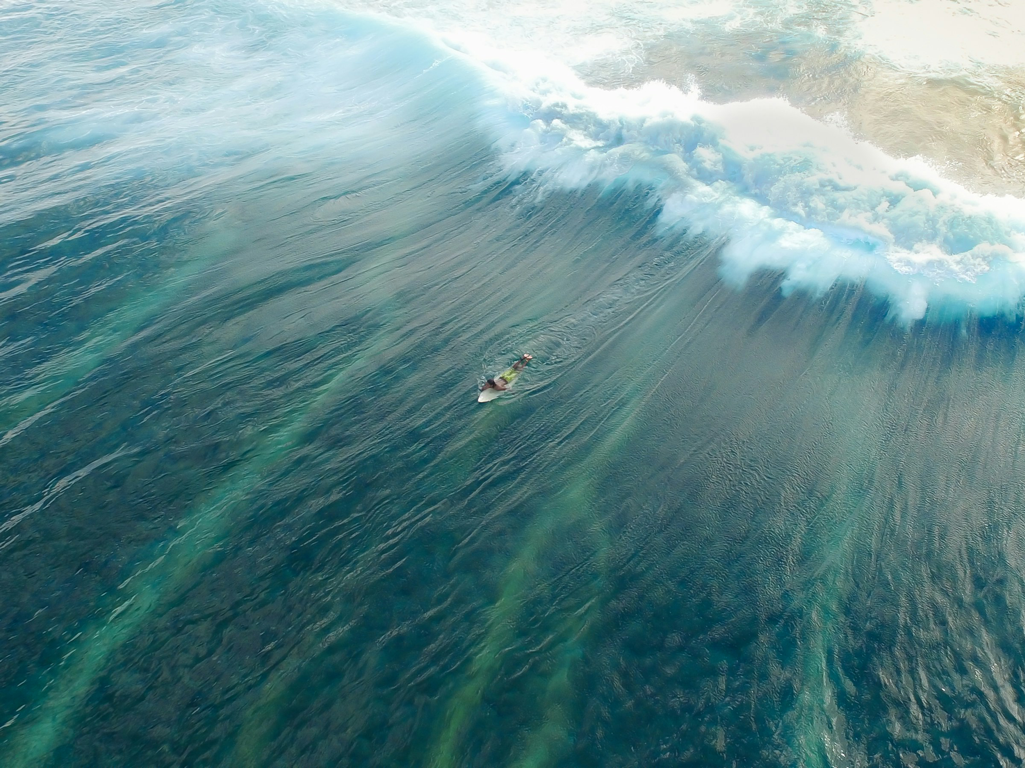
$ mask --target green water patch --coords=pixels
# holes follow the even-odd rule
[[[85,379],[104,362],[116,355],[156,318],[161,317],[184,297],[195,293],[195,284],[198,279],[227,258],[239,245],[238,234],[220,217],[208,223],[208,234],[200,236],[188,257],[181,258],[176,269],[159,277],[155,285],[145,286],[144,295],[134,295],[101,319],[91,322],[79,337],[63,345],[63,349],[28,372],[15,391],[0,401],[0,447],[4,446],[36,422],[50,413]]]
[[[347,594],[354,590],[352,574],[365,574],[379,564],[381,553],[380,546],[366,546],[330,589],[334,597],[334,604],[311,632],[307,632],[287,657],[260,686],[258,700],[249,707],[239,729],[230,763],[242,766],[254,766],[264,764],[277,728],[281,727],[280,717],[287,708],[287,702],[296,695],[295,687],[303,684],[311,659],[326,646],[343,643],[353,626],[353,608]],[[470,454],[479,458],[516,419],[516,408],[491,409],[468,428],[468,435],[457,438],[463,455]],[[445,511],[444,497],[448,484],[442,482],[441,489],[424,501],[419,510],[415,508],[405,516],[418,522]]]
[[[425,257],[422,246],[413,246],[398,239],[376,244],[377,258],[391,262],[372,265],[373,257],[356,268],[319,277],[311,286],[348,297],[346,312],[359,317],[361,306],[392,317],[347,355],[348,361],[341,370],[328,370],[320,382],[300,391],[299,402],[275,413],[241,460],[217,479],[212,489],[181,517],[171,538],[154,546],[159,554],[144,561],[116,592],[117,604],[107,608],[101,624],[87,622],[68,644],[63,660],[35,706],[19,713],[9,725],[10,747],[6,752],[17,766],[44,762],[78,720],[86,698],[119,650],[158,614],[167,601],[207,566],[209,554],[222,548],[250,498],[273,476],[276,467],[302,449],[323,426],[332,404],[357,389],[385,362],[427,356],[444,365],[440,350],[469,336],[467,329],[481,329],[485,319],[508,301],[502,292],[485,290],[474,300],[452,303],[455,293],[436,290],[447,279],[444,272],[429,272],[428,283],[416,285],[423,276],[418,271],[400,269]],[[465,482],[465,468],[473,465],[479,452],[493,446],[514,418],[514,409],[503,406],[479,412],[478,422],[493,425],[465,432],[473,435],[469,446],[460,437],[453,441],[455,452],[441,452],[436,466],[451,472],[454,484]],[[211,353],[227,346],[252,323],[236,323],[237,316],[249,311],[249,304],[239,304],[228,292],[227,318],[213,313],[208,326],[196,325],[196,330],[213,329],[205,344],[186,356],[215,369],[219,356]],[[445,242],[448,252],[459,255],[450,265],[466,286],[475,279],[473,249],[449,239]],[[517,270],[542,276],[538,268],[547,256],[535,253],[511,263],[505,275],[489,275],[490,281],[516,285]],[[506,318],[509,324],[521,323],[532,314],[549,315],[558,292],[551,292],[524,304]],[[388,409],[388,403],[404,397],[403,388],[418,371],[409,366],[377,406]],[[472,383],[468,391],[444,397],[434,407],[428,399],[419,409],[426,415],[441,414],[454,397],[465,397],[469,408],[480,408],[471,401]],[[480,220],[463,235],[469,243],[494,222]],[[308,276],[284,290],[286,294],[309,286]],[[267,299],[254,299],[256,306],[269,312]],[[258,346],[263,337],[250,335],[247,343]],[[287,302],[269,314],[288,313]],[[561,280],[572,274],[572,265],[561,270]],[[423,344],[428,330],[435,335],[428,345]],[[261,292],[259,279],[248,290]],[[428,298],[417,296],[426,289]],[[181,334],[193,333],[185,326]]]
[[[283,421],[283,426],[266,438],[253,457],[228,474],[204,503],[181,520],[177,526],[180,532],[162,548],[163,552],[126,582],[119,591],[120,603],[100,626],[82,632],[83,638],[70,649],[58,677],[47,689],[44,701],[31,713],[29,721],[19,727],[5,764],[13,766],[30,766],[45,761],[74,718],[85,697],[113,654],[129,640],[167,596],[175,591],[201,564],[204,556],[228,537],[237,506],[259,487],[267,472],[293,448],[330,399],[337,396],[341,387],[354,383],[354,378],[392,339],[387,333],[379,333],[353,360],[316,389],[309,400]]]
[[[582,659],[590,631],[608,596],[605,575],[610,543],[602,501],[603,478],[614,476],[619,453],[643,425],[646,408],[671,370],[677,345],[686,335],[662,336],[673,325],[660,325],[666,297],[694,265],[681,265],[674,280],[666,281],[640,299],[626,304],[582,363],[592,372],[593,386],[585,409],[594,417],[594,398],[604,400],[604,414],[584,443],[576,442],[576,457],[570,468],[550,467],[547,474],[559,487],[549,500],[539,499],[537,516],[522,535],[520,544],[495,584],[496,600],[486,612],[486,627],[472,651],[462,683],[448,696],[448,703],[440,717],[437,735],[425,759],[432,768],[449,768],[467,762],[467,731],[478,717],[486,693],[499,680],[508,651],[522,641],[524,611],[550,577],[548,563],[573,530],[583,538],[595,579],[590,585],[592,593],[578,597],[582,604],[575,610],[564,609],[551,633],[560,638],[545,666],[547,679],[534,689],[536,715],[519,741],[518,753],[510,762],[523,768],[557,764],[565,754],[577,724],[576,705],[579,693],[573,682],[574,670]]]
[[[469,393],[461,394],[475,413],[469,423],[459,426],[427,427],[436,443],[443,436],[443,447],[421,472],[421,482],[432,490],[404,516],[418,519],[453,511],[453,498],[466,497],[460,504],[480,510],[482,529],[502,515],[513,514],[537,493],[533,483],[507,485],[511,478],[485,468],[506,448],[520,453],[533,440],[545,444],[535,407],[525,410],[523,398],[529,397],[533,380],[557,381],[559,369],[592,368],[583,353],[593,353],[595,331],[608,340],[630,325],[623,319],[634,317],[668,292],[689,269],[685,258],[647,282],[629,270],[623,275],[605,265],[594,273],[602,276],[607,287],[600,290],[598,297],[554,322],[529,318],[553,316],[554,303],[578,296],[566,290],[534,291],[520,273],[535,274],[536,257],[503,265],[503,270],[487,275],[490,284],[475,294],[469,328],[485,328],[484,319],[494,315],[497,307],[510,306],[501,323],[486,329],[489,334],[507,333],[525,349],[537,349],[539,355],[507,397],[485,406],[470,402]],[[317,656],[342,643],[355,631],[352,591],[366,588],[367,572],[376,566],[381,552],[368,541],[331,590],[335,599],[323,609],[327,612],[260,686],[258,699],[249,707],[235,743],[233,762],[242,765],[258,764],[272,749],[284,713],[317,668]],[[384,392],[376,405],[398,423],[416,424],[446,418],[443,412],[454,407],[449,395],[435,407],[428,398],[420,408],[404,403],[392,392]],[[435,288],[433,281],[423,287],[425,298],[410,299],[407,308],[420,307],[427,325],[445,334],[448,324],[438,307],[451,307],[452,286]],[[546,286],[568,285],[576,268],[572,252],[586,254],[592,240],[584,238],[569,249],[565,259],[551,262],[545,276]],[[566,451],[537,451],[516,471],[526,478],[554,472]],[[465,332],[467,317],[450,324],[456,339]],[[540,351],[545,343],[554,343],[558,357],[551,359]],[[460,255],[461,242],[448,240],[446,250]],[[564,410],[560,419],[575,421],[576,406]],[[465,549],[476,536],[471,533],[459,546]],[[632,377],[617,378],[616,392]],[[505,297],[505,290],[520,298],[514,301]],[[438,349],[439,339],[433,338],[430,350]],[[416,323],[416,313],[411,311],[409,323]],[[472,248],[461,260],[473,258]],[[473,279],[472,270],[460,279]],[[408,385],[395,382],[396,390]]]
[[[132,639],[165,602],[202,569],[210,553],[216,551],[231,534],[232,527],[248,498],[257,493],[278,465],[294,453],[309,432],[316,429],[333,400],[346,391],[358,388],[368,371],[374,371],[384,351],[396,349],[398,325],[387,316],[398,311],[392,286],[368,272],[364,282],[365,300],[384,321],[346,352],[342,367],[327,368],[327,375],[300,394],[300,401],[273,415],[271,428],[263,431],[244,459],[226,472],[204,499],[178,521],[171,538],[153,547],[159,554],[140,567],[116,589],[118,603],[98,626],[86,626],[71,640],[55,677],[45,687],[40,703],[8,724],[14,731],[8,752],[11,765],[32,765],[45,761],[75,722],[84,701],[114,654]],[[328,264],[329,275],[337,273],[346,265]],[[269,307],[265,296],[255,300],[263,312]],[[250,293],[263,291],[259,281],[247,287]],[[126,319],[138,320],[147,313],[125,314]],[[204,348],[218,346],[216,338],[206,340]],[[388,258],[388,251],[376,253],[376,258]],[[228,307],[233,316],[244,310]]]

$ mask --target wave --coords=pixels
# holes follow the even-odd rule
[[[890,302],[893,316],[904,322],[971,315],[1021,315],[1025,304],[1025,200],[976,193],[948,179],[922,159],[894,157],[850,134],[841,121],[815,120],[781,98],[768,98],[719,104],[704,99],[696,86],[686,90],[658,80],[627,88],[605,88],[587,83],[574,69],[551,58],[497,48],[489,38],[434,33],[423,24],[380,15],[267,2],[244,29],[211,32],[217,59],[197,62],[180,29],[146,55],[166,65],[168,89],[151,83],[139,95],[79,113],[54,104],[43,117],[63,116],[64,123],[28,117],[36,84],[28,68],[16,79],[22,123],[4,135],[20,147],[14,214],[20,220],[54,203],[52,194],[69,162],[81,162],[80,185],[114,185],[161,171],[181,193],[192,193],[191,176],[200,171],[220,183],[246,165],[238,159],[266,162],[286,156],[306,158],[328,142],[341,154],[405,153],[404,146],[379,146],[365,113],[397,122],[440,119],[450,127],[462,120],[476,121],[494,143],[502,172],[542,198],[551,190],[577,190],[590,186],[647,189],[661,229],[723,240],[721,276],[738,286],[762,269],[783,274],[783,291],[802,290],[818,295],[839,282],[861,283]],[[41,157],[58,146],[61,163],[36,163],[30,170],[23,159]],[[297,14],[306,18],[295,30],[278,17]],[[65,137],[91,137],[82,147]],[[301,120],[313,103],[316,120]],[[115,61],[122,51],[112,45],[108,57]]]
[[[761,269],[782,273],[784,294],[799,289],[819,296],[838,283],[863,284],[890,303],[892,317],[902,322],[994,315],[1020,316],[1025,308],[1025,200],[1009,195],[980,194],[952,180],[922,157],[896,157],[852,135],[841,118],[816,120],[780,97],[717,104],[704,98],[696,85],[686,90],[657,79],[635,87],[605,88],[589,83],[564,60],[499,46],[479,30],[434,32],[427,23],[382,16],[382,23],[418,28],[430,44],[465,62],[483,77],[484,129],[490,134],[509,179],[529,177],[531,189],[542,198],[548,191],[620,186],[646,188],[660,211],[661,228],[724,239],[721,276],[739,286]],[[621,41],[608,47],[621,52],[630,47]]]
[[[722,276],[739,285],[760,269],[784,273],[783,291],[801,289],[819,295],[839,282],[863,283],[890,302],[893,316],[903,321],[966,315],[1020,315],[1025,294],[1025,201],[1015,197],[979,194],[949,180],[921,158],[897,158],[851,136],[841,122],[816,121],[780,98],[721,104],[705,101],[696,87],[687,92],[659,80],[634,88],[604,89],[586,84],[573,70],[548,63],[549,69],[508,56],[500,58],[448,43],[490,74],[492,83],[506,95],[505,112],[490,124],[506,173],[531,176],[538,191],[580,189],[587,186],[643,186],[661,208],[660,226],[728,240],[722,252]]]

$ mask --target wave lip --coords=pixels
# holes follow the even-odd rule
[[[890,301],[893,315],[906,323],[927,316],[1021,314],[1025,292],[1025,201],[1016,197],[977,194],[949,180],[920,158],[894,158],[868,143],[854,139],[840,121],[818,122],[778,97],[717,105],[703,100],[697,88],[687,92],[663,82],[649,82],[638,88],[603,89],[585,84],[572,70],[553,66],[543,75],[535,65],[518,69],[515,61],[491,58],[483,62],[509,96],[496,144],[509,174],[533,174],[541,189],[573,190],[588,185],[647,185],[662,208],[660,220],[665,227],[727,239],[722,274],[738,284],[760,268],[784,272],[784,290],[802,289],[818,295],[839,281],[863,282]]]

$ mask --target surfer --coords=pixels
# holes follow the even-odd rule
[[[504,374],[496,378],[489,378],[481,389],[486,390],[492,388],[500,391],[508,389],[509,380],[504,377],[513,372],[517,373],[523,369],[532,358],[531,354],[525,354]]]

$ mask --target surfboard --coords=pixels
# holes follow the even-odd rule
[[[478,403],[484,403],[489,402],[503,394],[505,390],[498,390],[493,388],[489,388],[481,391],[478,397]]]
[[[481,391],[478,397],[478,402],[484,403],[493,400],[506,392],[513,382],[519,375],[520,371],[510,368],[500,375],[507,383],[507,389],[503,390],[488,388]]]

